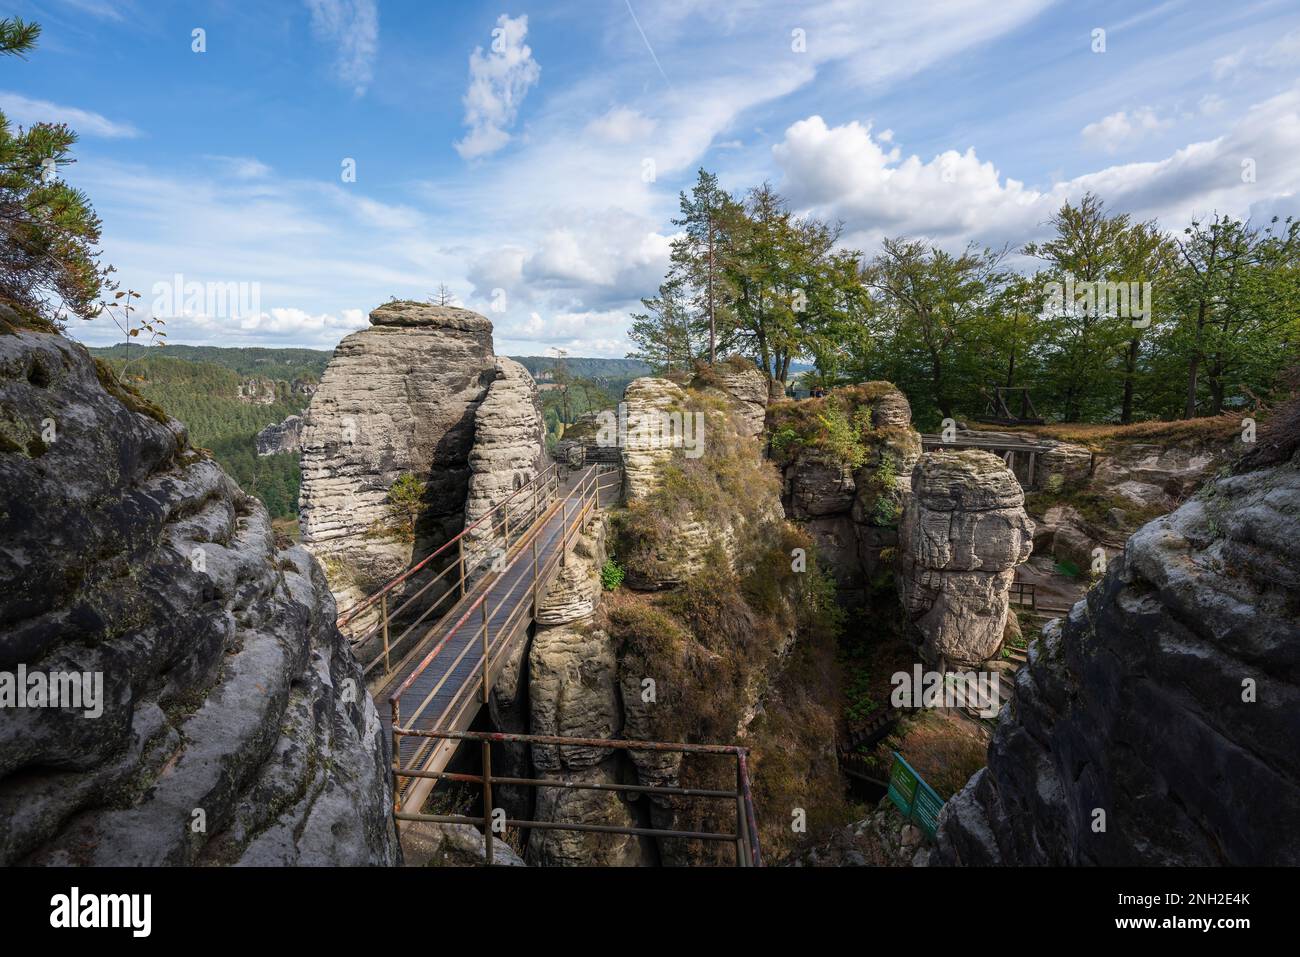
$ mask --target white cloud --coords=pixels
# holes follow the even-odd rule
[[[514,18],[502,13],[498,18],[489,53],[485,54],[482,47],[476,47],[469,59],[470,83],[464,98],[465,114],[464,122],[470,131],[454,145],[463,159],[472,159],[491,154],[505,146],[511,138],[508,128],[514,124],[520,106],[528,91],[540,78],[540,65],[533,59],[531,48],[523,42],[527,33],[527,15]]]
[[[606,142],[624,144],[645,139],[654,131],[656,124],[654,120],[645,116],[638,111],[625,106],[619,106],[613,108],[603,115],[587,125],[586,132]]]
[[[1150,134],[1172,126],[1172,120],[1159,118],[1152,108],[1143,106],[1130,112],[1121,110],[1105,117],[1101,120],[1086,125],[1081,131],[1081,137],[1090,148],[1103,150],[1109,153],[1119,152],[1135,144]]]
[[[1213,93],[1207,93],[1198,100],[1198,108],[1202,115],[1211,116],[1219,114],[1226,108],[1227,104],[1223,98]]]
[[[351,87],[356,97],[364,94],[373,77],[373,65],[378,51],[379,29],[377,0],[304,0],[310,12],[312,31],[319,41],[337,45],[335,67],[339,80]]]
[[[1291,31],[1274,41],[1243,48],[1215,59],[1211,70],[1213,78],[1218,81],[1238,78],[1265,71],[1286,70],[1291,71],[1300,56],[1300,31]]]
[[[32,99],[17,93],[0,91],[0,110],[6,114],[10,121],[29,126],[38,123],[65,123],[79,134],[109,138],[132,138],[140,136],[140,131],[130,124],[112,121],[99,114],[74,107],[56,104],[45,100]]]
[[[204,157],[216,164],[226,175],[236,179],[247,180],[263,179],[271,173],[271,167],[255,158],[249,157],[214,155]]]
[[[1065,201],[1093,190],[1110,206],[1143,218],[1156,217],[1169,229],[1181,228],[1192,216],[1215,210],[1242,216],[1276,201],[1292,209],[1300,203],[1300,169],[1292,159],[1300,150],[1300,89],[1299,85],[1249,109],[1228,132],[1216,138],[1187,145],[1162,160],[1115,165],[1037,189],[1002,174],[973,150],[944,152],[927,161],[896,148],[885,150],[868,127],[854,122],[830,128],[818,115],[792,124],[772,154],[785,176],[780,186],[796,206],[846,223],[845,243],[870,251],[884,235],[925,236],[950,247],[972,240],[1017,245],[1040,234],[1049,215]],[[1256,178],[1243,182],[1242,162],[1251,160]]]

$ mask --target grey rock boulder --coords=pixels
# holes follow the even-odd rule
[[[303,548],[278,544],[263,505],[243,493],[214,462],[188,447],[183,427],[126,390],[78,344],[50,333],[0,335],[0,670],[102,675],[102,714],[51,707],[0,710],[0,863],[185,865],[194,864],[395,864],[399,855],[391,817],[385,738],[354,658],[334,625],[335,607],[321,569]]]

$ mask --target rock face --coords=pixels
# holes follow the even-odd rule
[[[671,408],[683,408],[686,398],[685,392],[669,379],[645,377],[634,380],[626,387],[623,398],[626,420],[626,438],[621,437],[624,472],[624,500],[630,502],[649,494],[657,485],[659,467],[672,456],[671,437],[664,434],[661,424]]]
[[[297,453],[300,448],[300,442],[303,420],[301,416],[291,415],[280,423],[271,425],[260,431],[255,440],[258,456],[267,456],[276,454]]]
[[[730,360],[712,369],[712,388],[727,396],[731,401],[739,422],[743,424],[742,433],[755,438],[763,433],[770,390],[767,376],[747,360]]]
[[[1300,854],[1300,627],[1300,456],[1280,464],[1219,479],[1172,513],[1143,526],[1068,618],[1049,624],[1016,677],[1016,698],[1004,712],[989,748],[989,763],[943,809],[936,861],[944,864],[1297,865]],[[1104,812],[1105,831],[1093,828]]]
[[[501,357],[496,359],[496,378],[491,382],[486,396],[476,410],[473,445],[469,455],[470,474],[464,516],[466,527],[470,526],[534,478],[545,463],[545,429],[537,387],[527,370],[512,359]],[[500,510],[470,533],[476,555],[467,557],[467,563],[480,565],[480,574],[488,569],[480,561],[505,544],[504,527]],[[526,523],[531,516],[531,498],[510,505],[511,518]]]
[[[1088,571],[1096,548],[1112,556],[1127,537],[1155,516],[1173,510],[1228,458],[1229,451],[1239,442],[1235,432],[1224,436],[1221,429],[1206,436],[1180,437],[1175,433],[1163,442],[1101,441],[1096,451],[1061,443],[1039,458],[1039,482],[1041,514],[1035,513],[1035,550]],[[1086,515],[1078,506],[1078,496],[1093,504]]]
[[[977,449],[957,452],[934,452],[922,456],[912,475],[912,495],[906,506],[900,530],[897,582],[902,603],[922,636],[922,655],[932,664],[976,665],[991,657],[1000,648],[1008,611],[1008,590],[1017,566],[1027,560],[1032,550],[1033,525],[1025,513],[1023,491],[1013,475],[998,456]]]
[[[858,467],[842,461],[817,444],[807,443],[782,462],[783,487],[782,500],[786,516],[800,523],[813,537],[824,562],[832,569],[843,597],[849,602],[862,597],[864,584],[890,563],[881,560],[881,552],[898,546],[897,528],[909,490],[910,475],[921,453],[920,435],[911,426],[911,407],[903,394],[889,383],[873,382],[841,390],[850,422],[856,414],[870,426],[860,434],[866,454]],[[773,409],[772,434],[778,435],[802,403],[787,403]],[[825,400],[809,400],[824,405]]]
[[[536,631],[528,653],[530,728],[532,734],[611,739],[621,737],[624,724],[617,677],[618,662],[611,637],[592,623],[601,592],[600,570],[606,558],[604,520],[598,517],[575,542],[565,564],[539,608]],[[648,862],[648,856],[637,836],[535,829],[530,836],[527,859],[531,864],[630,866]],[[631,808],[621,795],[609,791],[538,789],[535,811],[539,820],[634,827],[638,823]],[[534,745],[530,756],[537,775],[606,784],[626,779],[620,773],[626,756],[606,749]]]
[[[216,464],[188,447],[183,427],[125,389],[80,346],[56,335],[23,333],[0,338],[0,648],[0,743],[0,864],[395,864],[399,853],[388,810],[391,799],[384,735],[356,664],[334,624],[335,606],[320,568],[304,548],[277,546],[265,508],[235,485]],[[13,707],[14,677],[22,667],[30,673],[87,675],[86,690],[103,681],[97,707]]]
[[[278,391],[276,383],[272,380],[258,377],[254,377],[241,381],[238,393],[238,398],[245,403],[264,405],[274,404],[278,397]]]
[[[304,544],[323,560],[339,605],[348,605],[408,568],[414,555],[427,555],[461,529],[471,472],[469,457],[474,438],[475,413],[497,375],[490,321],[468,310],[409,302],[389,302],[370,313],[371,328],[349,335],[339,344],[308,409],[302,435],[302,477],[300,511]],[[395,523],[387,500],[390,487],[408,472],[424,485],[423,509],[413,537]]]

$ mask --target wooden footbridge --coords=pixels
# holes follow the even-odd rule
[[[356,648],[382,648],[363,668],[370,678],[379,714],[391,741],[395,820],[402,822],[477,824],[484,829],[487,862],[493,861],[492,784],[609,791],[721,800],[735,803],[735,832],[705,832],[524,820],[496,821],[497,827],[553,829],[691,839],[735,843],[736,864],[762,866],[747,767],[748,749],[739,746],[586,739],[470,731],[504,666],[525,644],[540,602],[567,559],[570,546],[600,509],[616,503],[621,495],[622,470],[598,464],[566,476],[553,464],[419,563],[340,616],[338,624]],[[491,770],[491,743],[552,745],[705,754],[732,758],[736,764],[736,790],[707,789],[494,776]],[[421,814],[425,801],[441,779],[481,785],[483,817]],[[447,765],[462,742],[478,742],[481,752],[482,774],[448,773]],[[411,648],[397,658],[394,648]]]
[[[1018,478],[1026,491],[1038,488],[1038,460],[1040,455],[1053,449],[1056,443],[1037,441],[1031,438],[1021,438],[1010,433],[996,432],[985,433],[975,430],[961,430],[954,438],[946,439],[941,435],[925,434],[921,436],[923,450],[927,452],[942,451],[959,451],[965,449],[978,449],[999,455]]]

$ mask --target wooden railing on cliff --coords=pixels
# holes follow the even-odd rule
[[[426,557],[338,616],[337,624],[355,650],[382,636],[382,651],[363,665],[363,673],[368,676],[382,662],[385,674],[392,672],[391,649],[402,646],[415,630],[432,617],[434,621],[451,606],[443,605],[450,596],[464,598],[468,579],[488,561],[497,557],[492,545],[509,552],[513,530],[515,543],[533,526],[542,512],[558,497],[561,479],[558,465],[552,464]],[[435,568],[440,558],[447,560],[454,554],[456,558],[424,584],[390,608],[393,591],[426,569]],[[391,624],[413,608],[435,586],[445,581],[444,590],[394,637],[390,635]],[[355,620],[377,605],[378,619],[372,626],[358,633],[353,627]],[[465,561],[467,540],[471,550],[470,562]]]

